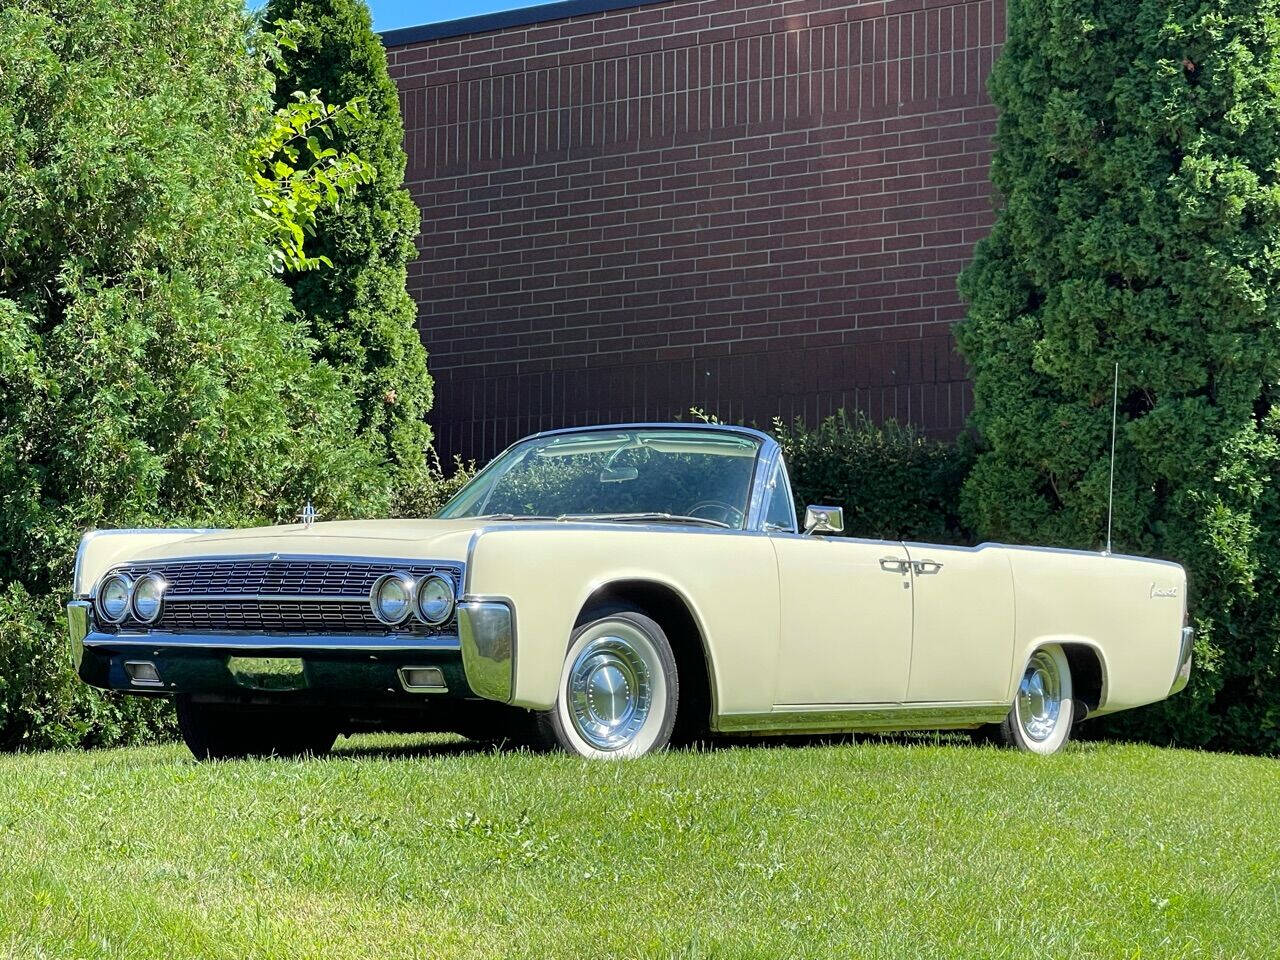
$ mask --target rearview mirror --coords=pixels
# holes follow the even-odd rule
[[[813,505],[806,506],[804,529],[804,535],[819,534],[836,534],[844,531],[843,512],[842,507]]]
[[[599,483],[619,483],[632,481],[638,479],[639,472],[637,467],[626,467],[606,466],[599,474]]]

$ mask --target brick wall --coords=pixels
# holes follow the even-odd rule
[[[409,272],[438,393],[433,417],[441,453],[483,458],[523,434],[556,426],[607,421],[667,419],[697,405],[730,420],[766,424],[775,416],[817,418],[841,406],[909,420],[940,436],[961,429],[971,400],[963,363],[954,352],[949,326],[962,315],[955,278],[992,220],[987,177],[995,115],[984,84],[1004,33],[1002,0],[789,0],[681,0],[388,48],[406,122],[409,186],[424,212],[419,258]]]

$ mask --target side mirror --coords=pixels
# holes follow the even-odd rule
[[[842,507],[810,505],[806,507],[804,529],[804,535],[819,534],[835,534],[842,533],[844,529],[843,512]]]

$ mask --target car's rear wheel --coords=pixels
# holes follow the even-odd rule
[[[580,626],[572,635],[562,671],[555,707],[539,715],[539,724],[548,743],[578,755],[595,759],[620,759],[640,756],[666,747],[671,737],[679,700],[679,682],[675,659],[665,632],[657,622],[642,613],[630,610],[610,613]]]
[[[337,728],[332,722],[310,712],[278,709],[242,708],[217,704],[201,704],[181,696],[176,703],[179,730],[185,743],[198,760],[275,756],[323,755],[331,749],[337,737]]]
[[[1069,738],[1074,718],[1074,702],[1070,668],[1064,652],[1059,645],[1047,645],[1036,650],[1029,659],[1019,684],[1011,711],[1000,726],[1001,736],[1007,744],[1022,750],[1044,755],[1051,754],[1062,748]]]

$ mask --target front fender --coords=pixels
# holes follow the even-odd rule
[[[126,561],[149,549],[217,531],[210,529],[176,529],[124,529],[90,530],[83,535],[77,551],[73,575],[72,592],[74,598],[84,598],[90,596],[98,578],[112,566]]]
[[[515,527],[484,528],[472,538],[467,562],[464,604],[501,598],[513,610],[510,703],[532,709],[548,709],[554,704],[570,635],[585,603],[602,587],[618,581],[645,581],[662,585],[681,597],[701,630],[719,712],[767,711],[772,705],[779,617],[776,561],[768,538],[754,533],[532,523]],[[500,700],[504,689],[489,682],[502,669],[497,658],[483,663],[475,643],[468,679],[477,694]]]

